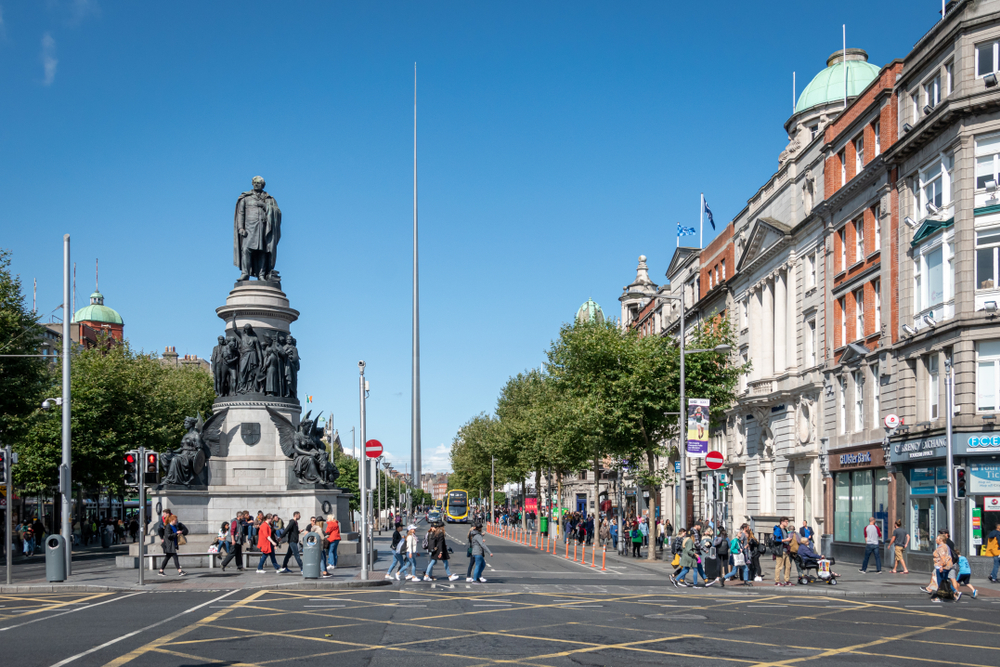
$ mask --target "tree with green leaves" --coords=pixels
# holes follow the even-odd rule
[[[52,382],[54,368],[42,358],[10,355],[38,355],[43,328],[38,324],[37,317],[26,307],[20,277],[12,274],[10,268],[11,260],[10,251],[0,248],[0,356],[0,421],[0,446],[15,443],[24,433],[27,427],[27,419],[39,406]]]

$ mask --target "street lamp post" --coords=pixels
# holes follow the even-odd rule
[[[71,336],[70,325],[72,314],[70,308],[70,279],[70,234],[65,234],[64,239],[63,331],[62,354],[62,458],[60,469],[60,490],[62,498],[62,523],[61,528],[62,536],[66,542],[66,576],[72,575],[72,551],[73,543],[71,510],[72,488],[71,463],[71,423],[70,402],[71,394],[70,371],[70,360]]]
[[[686,457],[687,442],[684,435],[686,430],[686,415],[685,400],[686,396],[685,355],[704,352],[727,352],[731,350],[731,345],[719,345],[714,348],[689,350],[685,349],[686,330],[685,315],[685,305],[683,291],[676,296],[668,295],[658,295],[654,298],[678,301],[680,305],[679,330],[679,389],[678,444],[680,471],[680,496],[679,500],[680,518],[680,526],[687,526],[686,472],[687,474]]]
[[[359,459],[359,484],[361,528],[362,565],[361,580],[369,580],[369,536],[370,530],[368,519],[367,465],[367,457],[364,453]],[[359,434],[363,450],[366,434],[366,382],[364,374],[366,363],[360,360],[359,364],[360,416]]]

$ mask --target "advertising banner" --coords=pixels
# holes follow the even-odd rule
[[[688,400],[688,416],[687,455],[692,457],[701,458],[705,457],[708,451],[709,419],[709,411],[710,403],[709,399],[692,398]]]
[[[971,463],[970,468],[970,474],[969,493],[974,495],[987,494],[994,495],[1000,492],[1000,464],[996,463]]]

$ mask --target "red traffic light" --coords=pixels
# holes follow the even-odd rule
[[[124,459],[126,463],[133,464],[135,463],[135,456],[130,452],[125,455]]]

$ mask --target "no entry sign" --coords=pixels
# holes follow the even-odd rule
[[[376,458],[382,455],[383,451],[383,445],[377,440],[373,439],[367,441],[365,445],[365,452],[367,457],[372,458]]]
[[[715,451],[710,451],[706,456],[706,463],[707,467],[713,470],[721,468],[724,463],[724,458],[721,452]]]

